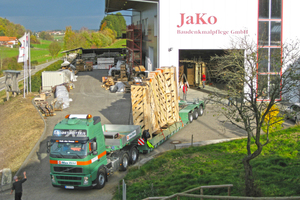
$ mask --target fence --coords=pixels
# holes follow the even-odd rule
[[[175,198],[177,198],[177,200],[180,200],[180,197],[189,197],[189,199],[197,199],[201,198],[201,200],[206,199],[213,199],[242,200],[287,200],[300,199],[300,196],[288,197],[246,197],[230,196],[231,187],[233,187],[233,184],[228,184],[224,185],[218,185],[202,186],[188,190],[182,193],[177,193],[173,195],[165,197],[149,197],[142,200],[167,200]],[[225,188],[227,187],[228,189],[228,196],[205,195],[203,195],[203,189],[216,188]],[[195,190],[200,190],[200,195],[192,194],[187,194],[190,192],[197,191]]]

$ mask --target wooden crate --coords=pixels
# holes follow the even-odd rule
[[[154,72],[151,72],[147,79],[140,85],[132,85],[131,88],[132,110],[133,114],[133,120],[135,125],[140,125],[144,131],[149,129],[149,131],[151,138],[155,135],[157,131],[161,131],[165,127],[176,122],[180,121],[179,117],[179,113],[177,93],[177,85],[175,75],[175,71],[174,67],[165,67],[162,69],[158,69]]]

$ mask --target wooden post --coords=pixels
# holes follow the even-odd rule
[[[200,188],[200,194],[203,195],[203,188]],[[201,199],[202,200],[203,200],[202,196]]]
[[[231,189],[230,185],[228,188],[228,196],[230,196]]]
[[[193,148],[193,134],[191,137],[191,145]]]

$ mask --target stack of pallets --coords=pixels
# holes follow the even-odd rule
[[[150,135],[154,134],[158,131],[162,132],[161,131],[170,125],[176,122],[180,121],[179,114],[177,84],[175,76],[175,67],[164,67],[153,72],[150,72],[148,77],[142,84],[136,85],[131,86],[132,111],[133,115],[133,119],[134,125],[140,125],[143,130],[149,130]]]
[[[116,79],[118,80],[116,81],[123,81],[121,82],[125,81],[124,82],[128,81],[128,79],[126,71],[126,65],[121,65],[120,68],[120,77]]]

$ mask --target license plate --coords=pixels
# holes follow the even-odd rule
[[[74,189],[74,186],[65,186],[65,189]]]

